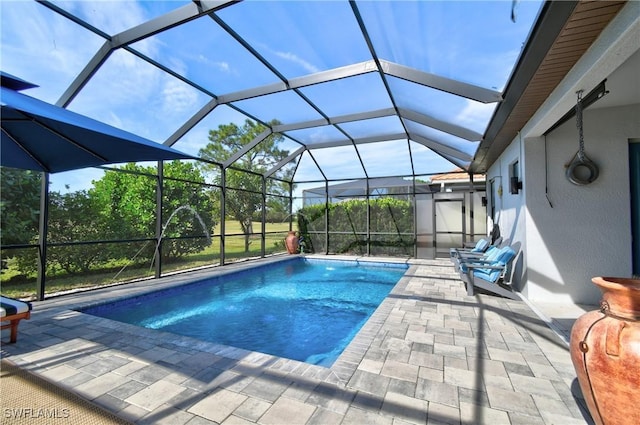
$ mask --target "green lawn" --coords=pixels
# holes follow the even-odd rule
[[[76,289],[103,286],[136,279],[154,276],[155,271],[150,264],[142,265],[131,265],[126,261],[122,261],[106,269],[93,270],[90,274],[77,275],[59,274],[55,276],[47,276],[46,283],[46,294]],[[0,291],[3,295],[16,298],[35,298],[36,290],[36,276],[26,276],[22,275],[10,265],[7,269],[2,270]],[[163,274],[169,272],[219,264],[220,258],[220,240],[218,231],[218,236],[214,236],[210,246],[199,252],[168,264],[163,264]],[[251,257],[258,257],[261,253],[261,237],[259,233],[251,237],[249,252],[244,251],[245,243],[244,236],[227,236],[225,242],[226,262]],[[287,223],[267,223],[267,231],[279,233],[266,235],[265,246],[265,254],[271,254],[285,251],[283,240],[289,228]],[[228,220],[225,224],[225,233],[229,235],[241,233],[240,223]],[[254,227],[255,233],[260,229],[259,225]]]

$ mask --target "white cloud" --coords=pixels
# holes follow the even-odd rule
[[[128,0],[124,1],[115,1],[85,1],[64,3],[69,5],[67,9],[85,18],[94,26],[110,35],[114,35],[118,33],[136,26],[140,23],[146,21],[148,17],[139,3]]]
[[[3,70],[40,86],[25,93],[52,103],[58,100],[64,88],[69,85],[91,57],[95,54],[101,42],[97,37],[89,35],[87,31],[34,2],[2,2],[0,48],[2,52],[2,66]],[[80,38],[83,42],[79,43]]]
[[[485,104],[467,99],[465,108],[457,115],[453,121],[465,128],[468,128],[480,133],[483,133],[493,113],[496,106],[496,103]]]
[[[330,138],[329,133],[324,131],[320,129],[315,129],[314,131],[310,132],[307,136],[311,144],[325,142],[330,141]]]
[[[228,62],[214,62],[214,66],[220,70],[227,73],[231,73],[231,68]]]
[[[410,174],[408,145],[405,139],[401,141],[363,144],[358,147],[360,154],[370,176],[401,175]]]
[[[209,66],[210,66],[219,70],[226,73],[231,73],[231,68],[229,63],[225,61],[212,61],[208,58],[202,54],[198,56],[197,61],[202,64]]]
[[[197,103],[198,97],[197,92],[179,80],[168,77],[164,83],[164,87],[162,91],[163,104],[161,109],[171,114],[184,112],[193,110],[193,105]]]
[[[172,147],[182,152],[197,156],[200,149],[204,148],[209,141],[208,136],[208,129],[203,126],[198,126],[189,132],[176,143]]]
[[[275,52],[276,55],[293,63],[299,65],[303,68],[310,73],[314,73],[319,72],[319,69],[315,66],[307,61],[301,58],[297,55],[293,53],[289,52]]]

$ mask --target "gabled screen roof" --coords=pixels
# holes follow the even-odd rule
[[[202,1],[24,2],[1,2],[1,28],[2,70],[40,86],[26,93],[194,155],[208,143],[207,131],[232,122],[240,124],[248,118],[262,123],[279,122],[270,131],[283,134],[281,148],[289,151],[298,163],[293,182],[437,174],[469,166],[523,49],[540,10],[542,2],[478,1],[230,1]]]

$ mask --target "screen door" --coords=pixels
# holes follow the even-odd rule
[[[434,235],[435,257],[448,257],[450,248],[458,248],[463,246],[465,231],[464,199],[439,199],[434,201]]]

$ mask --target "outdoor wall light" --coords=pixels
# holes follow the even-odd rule
[[[510,178],[510,193],[513,194],[518,194],[519,192],[523,187],[522,181],[519,181],[517,176],[514,176]]]

